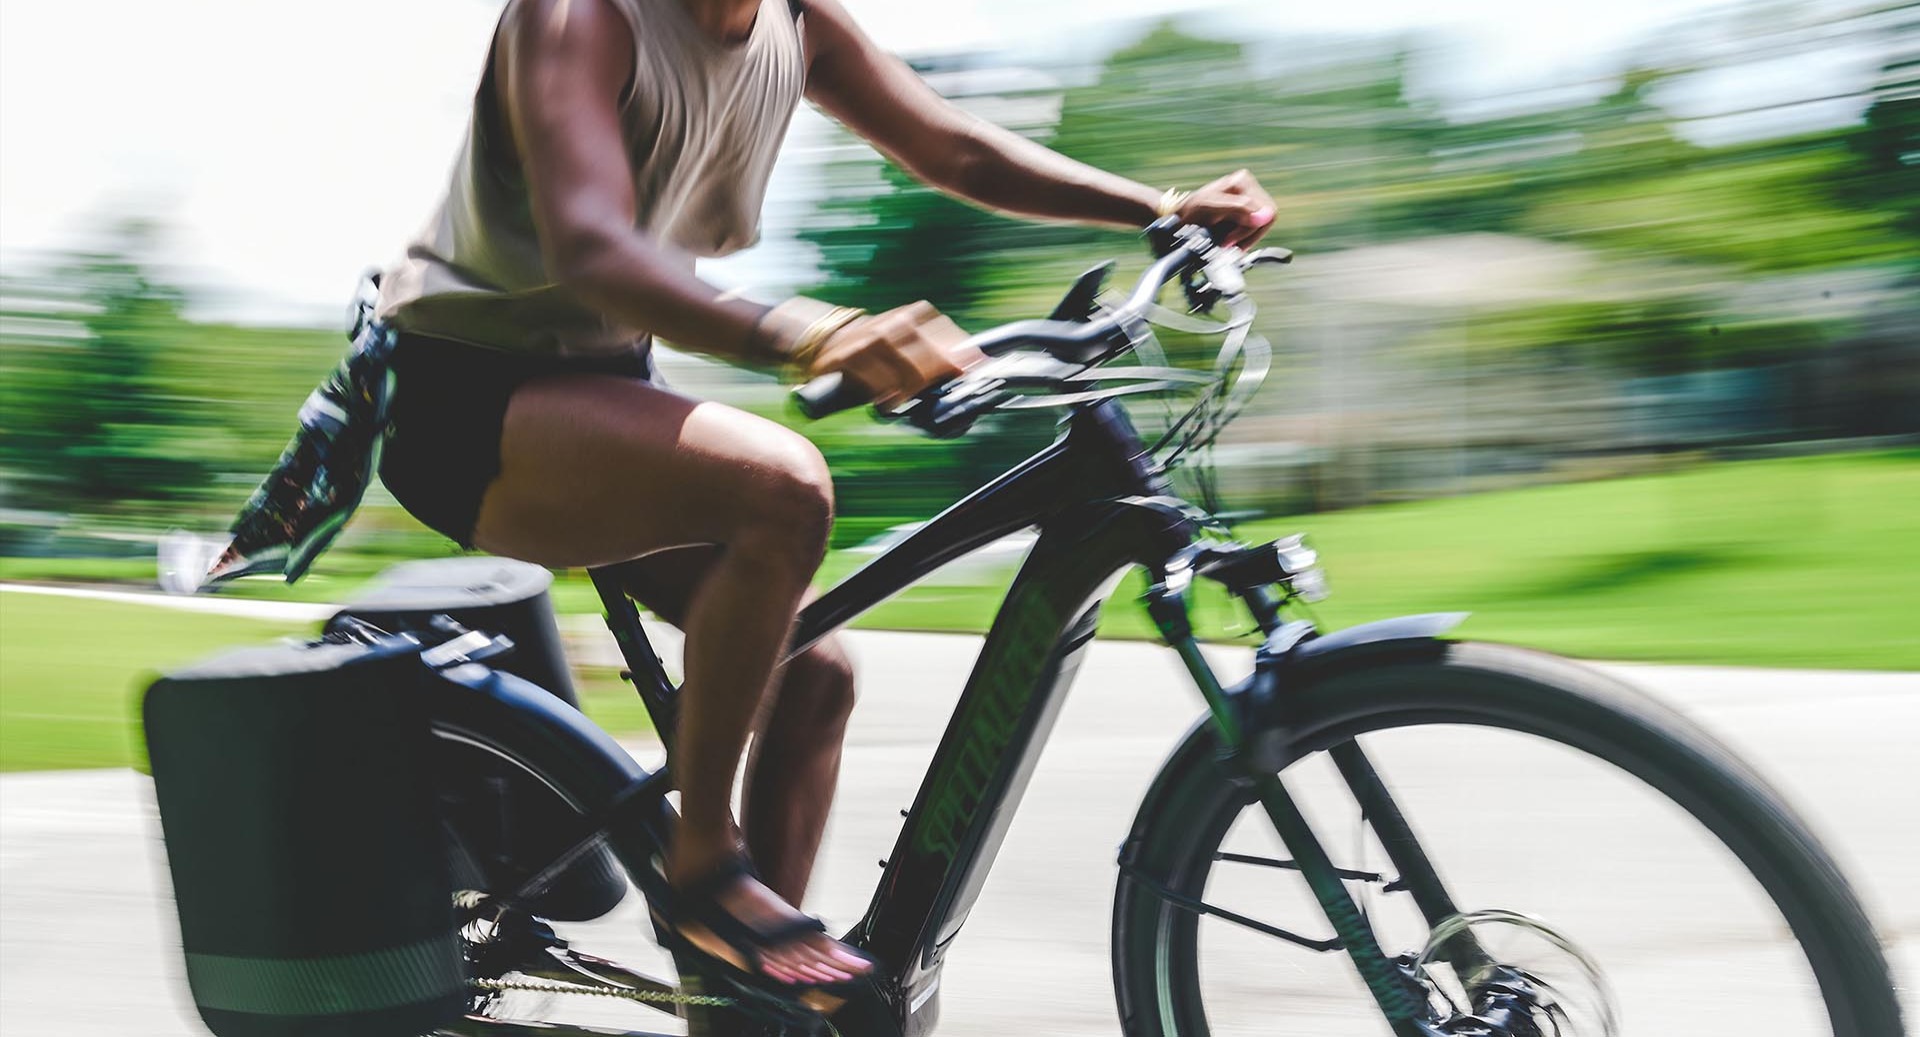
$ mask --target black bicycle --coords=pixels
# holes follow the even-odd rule
[[[1050,319],[1009,324],[972,340],[991,359],[889,414],[937,436],[958,436],[984,415],[1011,408],[1060,407],[1064,431],[1055,442],[947,510],[805,608],[797,624],[796,653],[938,566],[1020,529],[1041,530],[993,625],[864,915],[844,938],[880,963],[867,991],[827,1020],[745,989],[698,989],[580,952],[526,908],[566,870],[606,846],[649,899],[666,895],[659,865],[673,822],[666,769],[649,773],[573,707],[527,683],[456,665],[433,707],[439,737],[479,749],[556,793],[574,813],[566,850],[515,888],[473,895],[466,904],[474,1011],[445,1034],[638,1036],[640,1032],[501,1018],[514,990],[624,998],[666,1011],[818,1033],[919,1035],[933,1028],[943,967],[999,849],[1109,593],[1133,566],[1149,574],[1146,609],[1193,679],[1207,710],[1171,754],[1120,842],[1112,937],[1114,985],[1124,1032],[1143,1036],[1262,1032],[1539,1037],[1722,1033],[1891,1037],[1905,1032],[1887,964],[1868,918],[1835,865],[1781,799],[1727,749],[1677,714],[1604,675],[1537,652],[1446,639],[1460,615],[1418,615],[1328,632],[1298,614],[1321,587],[1315,556],[1297,537],[1248,547],[1171,489],[1169,469],[1218,433],[1268,372],[1246,275],[1289,254],[1217,247],[1203,231],[1165,220],[1148,231],[1157,257],[1128,297],[1103,302],[1104,267],[1082,276]],[[1264,635],[1250,674],[1228,681],[1203,655],[1188,615],[1194,586],[1205,580],[1240,601]],[[610,623],[658,732],[672,733],[676,691],[616,581],[595,573]],[[1115,361],[1156,359],[1155,324],[1223,337],[1214,371]],[[1145,441],[1117,400],[1142,393],[1188,397],[1154,444]],[[814,416],[861,405],[859,394],[826,379],[797,393]],[[491,636],[473,631],[433,649],[436,665],[488,653]],[[1167,284],[1180,286],[1184,310],[1158,304]],[[1297,916],[1321,933],[1290,930],[1280,918]]]

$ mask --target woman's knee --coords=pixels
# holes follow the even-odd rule
[[[817,643],[788,663],[776,709],[780,715],[778,723],[783,727],[799,726],[814,730],[843,726],[855,705],[855,681],[852,662],[837,638],[830,637]]]
[[[741,547],[759,552],[769,552],[792,559],[811,569],[818,565],[825,552],[833,520],[833,489],[827,465],[817,448],[796,434],[757,460],[760,471],[753,482],[752,495],[738,538]]]

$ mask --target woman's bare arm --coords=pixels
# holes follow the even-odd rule
[[[858,28],[838,0],[805,0],[809,48],[808,96],[923,181],[987,207],[1013,214],[1136,228],[1154,220],[1163,192],[1081,163],[976,117],[941,97],[900,60],[882,50]],[[1273,203],[1249,172],[1240,169],[1196,190],[1179,209],[1183,218],[1225,231],[1229,239],[1243,243],[1254,241],[1272,220]]]
[[[550,274],[589,306],[621,322],[690,349],[769,366],[785,363],[811,323],[832,308],[801,297],[772,308],[731,298],[691,274],[657,243],[636,229],[636,202],[618,103],[633,74],[635,57],[627,24],[606,0],[525,0],[510,11],[503,32],[500,87],[514,141],[529,180],[533,214]],[[848,323],[807,360],[805,376],[845,370],[883,399],[908,394],[958,371],[960,332],[923,302]]]
[[[1153,220],[1160,191],[1074,161],[970,114],[942,98],[902,61],[878,47],[854,22],[838,0],[808,0],[805,4],[809,47],[808,97],[925,182],[1004,212],[1137,228]]]
[[[636,201],[619,109],[621,95],[633,76],[635,59],[628,24],[607,0],[525,0],[510,11],[502,31],[498,85],[510,130],[529,181],[534,219],[550,274],[584,303],[618,321],[690,349],[747,361],[778,360],[757,342],[753,329],[767,308],[751,301],[723,298],[723,292],[695,277],[662,245],[636,229]]]

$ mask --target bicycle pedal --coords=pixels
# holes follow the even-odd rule
[[[456,900],[455,912],[469,965],[476,975],[497,977],[546,962],[553,952],[566,950],[568,945],[545,920],[521,910],[507,907],[493,896],[468,894]]]

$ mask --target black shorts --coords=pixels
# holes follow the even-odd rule
[[[502,426],[511,396],[523,384],[535,378],[559,373],[601,373],[660,383],[650,349],[610,357],[568,358],[523,355],[401,332],[392,359],[396,382],[379,470],[381,480],[402,506],[422,523],[469,549],[483,494],[500,470]]]

